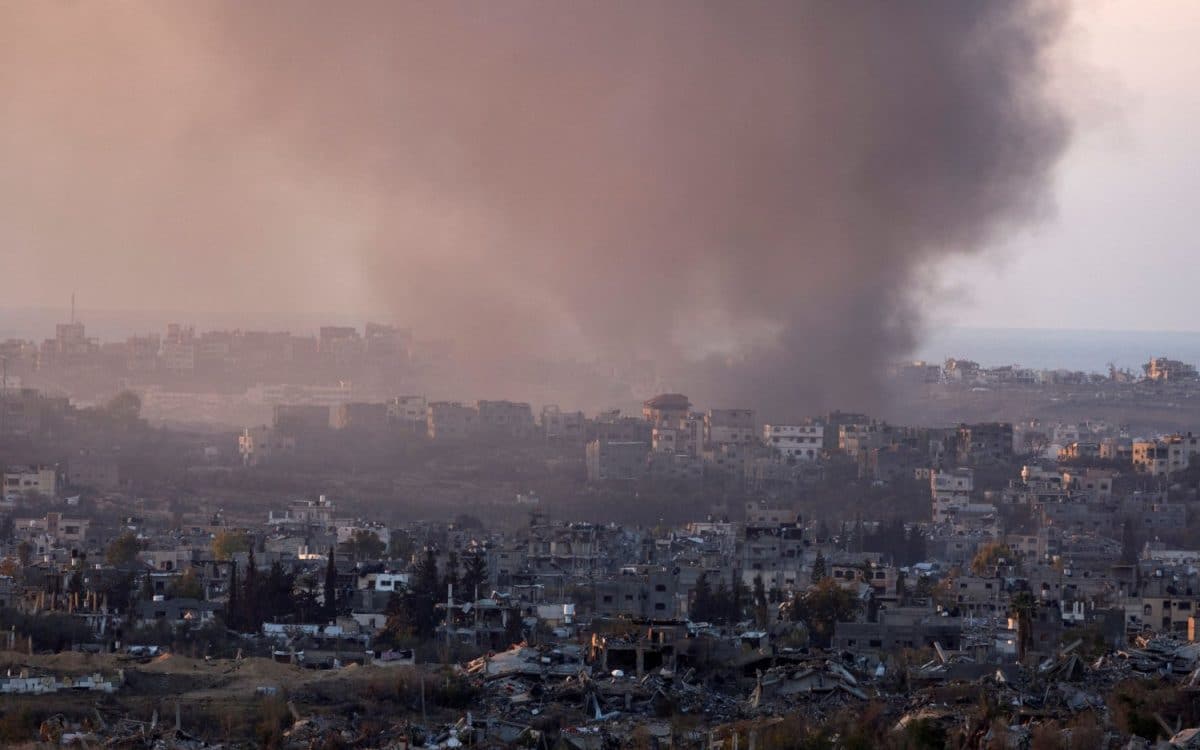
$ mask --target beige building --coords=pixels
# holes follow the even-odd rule
[[[1132,451],[1132,459],[1135,470],[1154,476],[1164,476],[1188,468],[1191,457],[1200,452],[1200,437],[1189,433],[1181,435],[1177,434],[1153,440],[1134,440]]]
[[[86,539],[90,523],[87,519],[64,518],[60,512],[50,512],[43,518],[20,518],[14,520],[14,533],[17,538],[28,539],[43,535],[48,537],[58,544],[69,545],[82,543]]]
[[[5,500],[31,492],[48,497],[56,497],[58,489],[58,477],[57,468],[50,466],[24,466],[20,467],[12,467],[5,471],[3,478]]]

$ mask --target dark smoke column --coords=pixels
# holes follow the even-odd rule
[[[920,321],[917,275],[942,257],[977,251],[999,231],[1035,216],[1046,207],[1047,178],[1067,139],[1067,126],[1046,93],[1046,54],[1064,19],[1059,5],[1028,2],[751,2],[383,4],[353,15],[319,4],[308,14],[278,13],[244,44],[264,76],[265,115],[287,124],[304,158],[327,175],[380,194],[377,242],[360,251],[380,298],[399,300],[399,316],[421,310],[461,341],[487,384],[511,359],[544,352],[544,342],[568,330],[578,351],[630,352],[653,358],[701,402],[795,411],[833,406],[870,406],[877,398],[881,363],[908,352]],[[308,49],[325,49],[330,58],[298,69],[260,66]],[[451,232],[427,217],[430,210],[451,212]],[[521,384],[490,383],[493,392],[520,391]]]
[[[693,0],[517,0],[465,2],[268,0],[214,2],[143,3],[96,10],[85,4],[18,5],[0,13],[6,126],[0,151],[14,176],[0,217],[29,228],[19,237],[48,275],[79,246],[147,270],[128,300],[151,289],[204,289],[215,305],[287,311],[297,304],[298,290],[315,289],[307,309],[371,310],[426,334],[452,335],[475,383],[455,397],[539,397],[521,363],[543,355],[652,357],[696,403],[801,412],[826,407],[869,408],[878,395],[878,366],[909,351],[919,326],[921,276],[943,258],[978,251],[999,234],[1046,211],[1048,177],[1067,140],[1068,126],[1047,92],[1047,56],[1065,20],[1063,5],[1025,0],[697,2]]]

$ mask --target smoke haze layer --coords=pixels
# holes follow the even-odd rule
[[[222,310],[368,311],[458,341],[460,357],[486,383],[515,359],[531,356],[647,357],[698,400],[798,411],[836,405],[869,405],[880,363],[911,351],[919,325],[924,271],[942,257],[981,250],[995,235],[1046,210],[1050,172],[1067,141],[1068,127],[1046,90],[1047,55],[1065,20],[1061,5],[1037,2],[586,2],[363,2],[49,3],[0,5],[0,159],[0,265],[11,286],[43,301],[73,285],[98,306]],[[492,381],[490,393],[519,395],[519,385]]]

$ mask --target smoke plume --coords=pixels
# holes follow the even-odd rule
[[[0,7],[0,247],[0,264],[13,287],[48,296],[70,283],[108,307],[268,310],[362,310],[457,340],[461,359],[486,382],[527,357],[637,357],[653,359],[668,382],[712,403],[800,409],[866,403],[882,363],[909,351],[919,327],[924,273],[944,257],[979,251],[997,234],[1046,210],[1049,173],[1066,143],[1068,127],[1046,90],[1047,55],[1065,19],[1061,5],[1020,0],[920,2],[632,2],[315,2],[11,3]],[[498,383],[482,397],[520,388]]]

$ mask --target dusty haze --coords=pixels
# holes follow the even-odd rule
[[[947,255],[978,251],[996,234],[1045,211],[1049,173],[1067,141],[1067,125],[1046,93],[1046,54],[1062,26],[1064,10],[1056,3],[955,1],[914,3],[483,2],[9,3],[0,7],[0,266],[13,304],[44,304],[74,287],[95,306],[128,309],[358,311],[453,337],[482,382],[521,356],[650,356],[673,384],[703,401],[797,410],[871,404],[877,364],[910,350],[919,321],[923,270]],[[488,395],[520,395],[521,383],[492,383]]]

